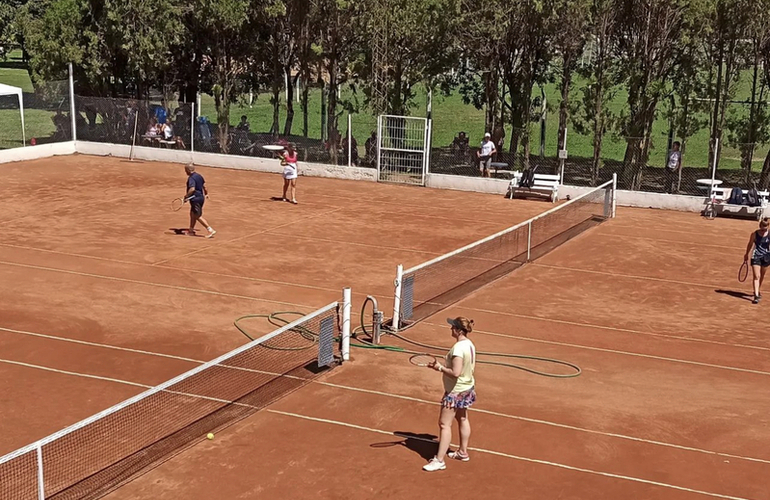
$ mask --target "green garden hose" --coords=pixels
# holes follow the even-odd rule
[[[558,374],[540,371],[515,364],[481,359],[477,359],[477,363],[481,364],[501,366],[520,370],[537,375],[553,378],[571,378],[579,376],[582,372],[579,366],[573,363],[557,359],[517,354],[478,351],[476,356],[521,359],[551,363],[568,367],[572,369],[575,373],[563,374]],[[360,325],[351,331],[351,336],[357,342],[351,342],[350,346],[355,348],[381,350],[406,354],[424,354],[424,352],[407,349],[403,347],[391,345],[376,345],[359,335],[371,338],[371,332],[367,332],[367,325],[373,327],[372,323],[367,324],[364,317],[368,298],[361,307]],[[280,316],[289,315],[303,317],[304,313],[293,311],[279,311],[268,314],[257,314],[247,315],[237,318],[234,322],[235,327],[251,341],[256,340],[239,323],[244,319],[259,318],[266,319],[272,326],[281,327],[290,323],[290,321]],[[302,326],[296,326],[290,330],[299,335],[305,343],[296,347],[288,347],[275,345],[268,341],[262,344],[266,348],[278,350],[291,351],[310,349],[318,343],[319,335]],[[437,346],[423,343],[410,339],[395,332],[383,329],[381,333],[393,336],[401,341],[421,348],[444,353],[449,350],[449,346]],[[339,342],[339,337],[334,340]]]

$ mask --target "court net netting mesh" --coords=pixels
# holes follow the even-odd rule
[[[406,270],[396,280],[396,290],[394,318],[390,326],[397,329],[425,319],[467,296],[487,284],[542,256],[572,238],[614,216],[613,191],[614,182],[610,181],[544,213],[466,246]]]
[[[155,465],[203,439],[210,432],[214,432],[247,417],[313,380],[334,364],[335,339],[339,338],[338,306],[333,303],[256,340],[39,441],[0,458],[0,500],[81,499],[99,498],[149,467]]]

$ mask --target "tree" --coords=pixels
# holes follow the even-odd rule
[[[635,190],[641,187],[644,171],[651,146],[652,126],[655,120],[657,104],[666,93],[666,83],[675,66],[687,17],[688,0],[618,0],[615,4],[617,15],[617,54],[621,81],[626,85],[628,110],[620,119],[618,132],[626,138],[627,144],[624,160],[625,177],[630,179],[630,188]]]
[[[255,41],[256,25],[260,20],[264,2],[257,2],[259,6],[252,8],[248,0],[196,0],[194,11],[196,25],[202,30],[200,34],[207,42],[202,58],[202,71],[210,73],[211,83],[210,91],[213,95],[217,112],[218,138],[220,148],[223,153],[227,153],[229,149],[229,119],[230,106],[236,97],[236,85],[240,77],[248,72],[251,52],[250,48]]]
[[[588,29],[591,19],[591,0],[556,0],[549,30],[554,33],[553,42],[554,49],[561,58],[560,75],[560,90],[561,98],[559,110],[558,150],[567,149],[564,140],[570,106],[570,94],[572,79],[581,56],[585,48],[589,33]]]
[[[157,0],[149,3],[142,0],[109,0],[105,2],[108,36],[116,45],[115,56],[125,62],[125,70],[137,83],[137,98],[145,97],[149,85],[156,84],[162,88],[166,97],[170,97],[172,82],[166,77],[172,75],[172,69],[180,63],[175,57],[184,39],[189,35],[183,22],[184,9],[180,0]]]
[[[711,138],[709,164],[713,164],[715,156],[719,160],[721,153],[721,141],[726,118],[727,107],[734,95],[739,77],[744,66],[743,61],[746,48],[745,41],[748,37],[748,26],[754,0],[716,0],[711,17],[711,26],[710,35],[707,39],[706,47],[709,61],[712,69],[716,71],[716,79],[709,87],[712,91],[711,96],[713,103],[710,134]],[[714,150],[718,140],[720,144],[719,150]]]
[[[109,75],[121,75],[111,71],[111,56],[108,46],[104,43],[105,33],[103,28],[104,14],[103,3],[97,0],[51,0],[50,3],[30,3],[27,10],[19,14],[18,19],[25,45],[30,55],[30,73],[33,82],[58,80],[66,77],[68,62],[74,64],[79,90],[91,95],[103,95],[110,91]]]

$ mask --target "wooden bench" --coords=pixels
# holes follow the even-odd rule
[[[728,203],[732,189],[728,187],[714,187],[711,192],[711,197],[707,199],[704,213],[707,217],[712,218],[720,214],[739,216],[749,216],[754,217],[758,220],[762,218],[767,210],[770,199],[770,191],[758,191],[760,206],[754,206],[742,205]],[[749,190],[742,189],[744,200]]]
[[[516,193],[534,194],[542,196],[546,196],[553,202],[558,201],[558,192],[560,179],[559,175],[534,173],[533,184],[530,188],[524,187],[518,187],[523,174],[522,172],[514,172],[513,177],[510,182],[507,196],[513,199]]]

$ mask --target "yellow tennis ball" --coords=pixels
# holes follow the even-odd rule
[[[208,433],[207,436],[208,439],[210,440],[214,439],[214,434],[212,433]]]

